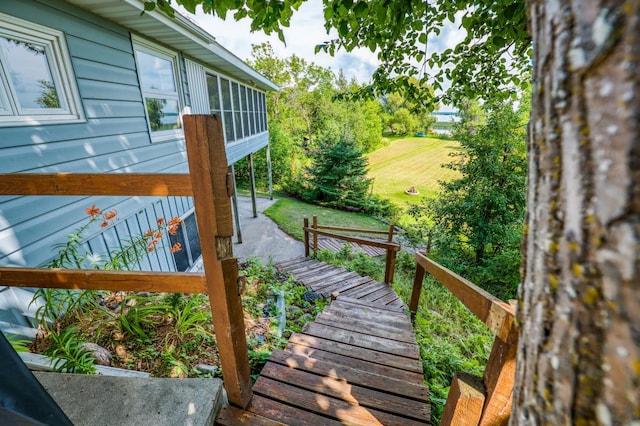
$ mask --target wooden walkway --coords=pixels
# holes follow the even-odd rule
[[[361,245],[356,243],[342,241],[334,238],[324,237],[318,237],[318,249],[321,250],[326,249],[335,252],[337,252],[341,250],[345,244],[351,246],[354,251],[361,251],[366,255],[372,257],[384,256],[386,254],[386,250],[382,248],[365,245]]]
[[[367,425],[406,425],[430,423],[430,409],[427,389],[423,384],[422,366],[410,319],[406,313],[406,307],[389,285],[308,258],[297,258],[276,265],[280,270],[289,272],[311,289],[326,297],[334,296],[335,300],[302,332],[291,335],[286,351],[274,351],[253,387],[254,396],[246,410],[225,406],[217,420],[217,424],[290,425],[327,425],[344,424]]]

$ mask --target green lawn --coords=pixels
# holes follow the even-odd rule
[[[390,226],[378,220],[363,214],[343,211],[331,209],[305,203],[300,201],[289,199],[280,199],[263,212],[269,217],[276,222],[281,229],[286,233],[297,239],[302,240],[304,238],[302,229],[304,216],[308,217],[311,224],[313,215],[318,215],[318,224],[375,230],[388,230]]]
[[[448,180],[456,176],[455,172],[441,166],[451,161],[449,153],[459,149],[459,144],[455,141],[450,141],[431,138],[407,138],[393,141],[390,145],[368,154],[369,164],[369,177],[374,179],[373,186],[374,193],[393,202],[402,207],[407,203],[415,203],[424,195],[434,195],[439,187],[438,180]],[[406,190],[413,186],[420,192],[420,196],[412,196],[405,194]]]

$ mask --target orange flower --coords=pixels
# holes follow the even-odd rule
[[[179,225],[181,223],[181,219],[178,217],[174,217],[170,220],[169,225]]]
[[[115,210],[111,210],[103,214],[103,217],[105,221],[111,220],[115,218],[117,214],[117,211]]]
[[[146,248],[148,252],[153,252],[156,248],[156,247],[152,245],[148,245],[150,246],[146,246],[148,247]]]
[[[154,235],[154,238],[159,239],[163,238],[162,237],[162,232],[158,231],[156,231]]]
[[[167,227],[167,232],[172,235],[176,235],[176,234],[178,230],[178,225],[171,225]]]
[[[164,225],[165,221],[165,219],[163,218],[158,218],[157,221],[158,226],[160,226],[160,227]]]
[[[158,240],[154,239],[150,241],[147,247],[147,251],[150,252],[154,251],[156,248],[157,243],[158,245]]]
[[[145,238],[146,237],[150,237],[153,236],[154,232],[154,231],[150,229],[148,230],[144,233]]]
[[[87,208],[85,209],[88,215],[89,215],[93,218],[98,215],[101,214],[101,209],[96,207],[94,203],[90,208]]]
[[[100,228],[105,228],[110,224],[107,221],[103,221],[100,226],[102,227]]]
[[[177,242],[170,248],[171,253],[174,253],[181,250],[182,247],[180,243],[178,242]]]

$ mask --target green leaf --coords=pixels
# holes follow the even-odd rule
[[[359,1],[353,10],[354,14],[358,17],[362,17],[366,15],[368,11],[368,6],[366,2],[364,1]]]
[[[147,11],[151,11],[155,10],[156,6],[156,2],[154,1],[145,1],[144,4],[144,10]]]

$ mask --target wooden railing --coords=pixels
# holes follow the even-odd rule
[[[51,269],[0,267],[0,284],[9,286],[74,289],[88,289],[190,293],[208,293],[225,386],[230,403],[244,408],[252,398],[251,384],[242,305],[239,289],[237,260],[233,257],[231,237],[233,233],[230,197],[234,190],[228,168],[220,118],[214,116],[194,115],[184,117],[184,128],[190,174],[0,174],[0,195],[73,195],[77,196],[110,195],[126,196],[143,195],[166,196],[193,196],[204,269],[204,273],[172,273]]]
[[[517,341],[514,307],[504,302],[465,279],[428,258],[423,253],[416,253],[417,269],[409,307],[413,318],[416,315],[425,272],[429,273],[457,297],[467,308],[486,324],[496,337],[492,349],[483,377],[479,378],[463,373],[456,373],[453,379],[441,421],[441,425],[503,425],[508,423],[511,410],[512,394],[514,384]]]
[[[317,216],[314,215],[311,228],[309,225],[309,220],[305,216],[303,229],[304,233],[305,257],[309,257],[311,248],[316,255],[318,251],[318,236],[324,236],[358,244],[381,248],[386,250],[385,276],[384,283],[392,283],[393,281],[397,253],[400,249],[400,245],[392,242],[393,237],[396,232],[393,224],[389,225],[388,231],[378,230],[371,230],[336,226],[322,225],[318,224]],[[328,231],[350,232],[355,233],[364,234],[385,235],[388,241],[373,240],[365,238],[346,235]],[[309,235],[312,234],[312,242]]]

